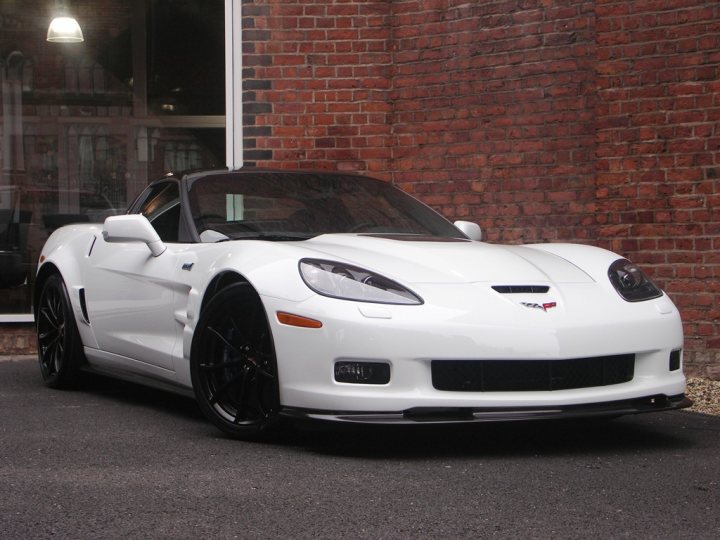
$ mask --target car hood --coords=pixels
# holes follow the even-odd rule
[[[548,283],[590,283],[594,280],[576,265],[559,256],[533,247],[523,246],[503,246],[463,240],[434,240],[425,237],[405,236],[349,235],[336,234],[319,236],[302,244],[316,253],[318,258],[347,262],[407,283],[458,283],[489,282],[500,285],[530,285]]]

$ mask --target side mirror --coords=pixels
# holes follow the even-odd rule
[[[482,241],[482,231],[479,225],[473,222],[463,221],[455,221],[454,225],[469,238],[475,241]]]
[[[161,255],[166,249],[166,247],[155,230],[147,219],[142,214],[131,214],[108,217],[105,221],[103,228],[103,237],[106,242],[142,242],[146,244],[154,257]]]

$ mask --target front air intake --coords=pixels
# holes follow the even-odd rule
[[[623,383],[632,380],[634,373],[635,354],[630,354],[562,360],[435,360],[431,361],[432,382],[435,389],[446,391],[489,392],[528,391],[547,391],[604,386]]]

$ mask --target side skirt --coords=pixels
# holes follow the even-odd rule
[[[175,372],[108,353],[91,348],[85,347],[84,351],[88,362],[81,367],[81,371],[118,379],[155,388],[188,397],[194,398],[194,393],[191,387],[182,385],[174,381]]]

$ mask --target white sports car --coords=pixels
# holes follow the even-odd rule
[[[102,224],[70,224],[53,233],[42,250],[34,297],[40,368],[48,387],[70,385],[81,370],[89,370],[192,394],[207,417],[223,431],[238,438],[258,438],[276,430],[284,417],[370,423],[465,422],[618,415],[688,407],[682,364],[683,337],[680,316],[672,301],[629,261],[606,250],[583,245],[555,244],[508,246],[482,243],[477,224],[449,221],[389,183],[347,174],[242,169],[238,171],[208,171],[154,181],[136,200],[125,215],[110,217]]]

